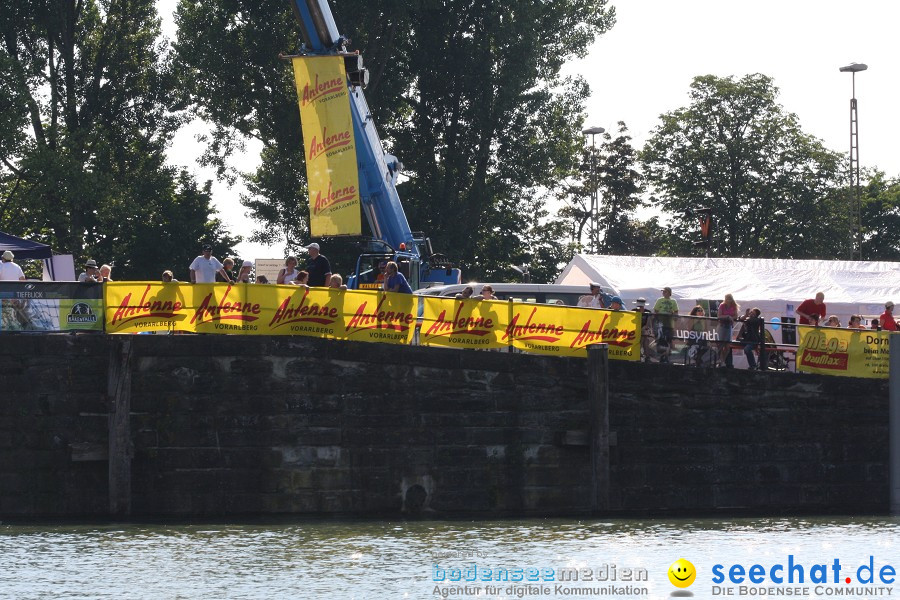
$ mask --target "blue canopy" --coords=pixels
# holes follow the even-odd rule
[[[52,257],[51,247],[47,245],[17,237],[6,233],[0,232],[0,253],[7,250],[11,250],[17,259],[44,259]]]

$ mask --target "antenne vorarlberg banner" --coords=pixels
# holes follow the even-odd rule
[[[310,204],[310,228],[312,237],[343,235],[361,235],[361,215],[357,158],[344,61],[339,55],[316,57],[296,57],[292,59],[301,116]]]

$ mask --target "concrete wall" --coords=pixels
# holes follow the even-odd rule
[[[277,513],[396,513],[577,514],[591,510],[591,463],[585,361],[492,352],[447,350],[294,338],[129,335],[134,351],[131,392],[132,480],[131,510],[134,515],[207,515]],[[887,382],[776,373],[759,373],[620,363],[610,362],[610,509],[625,513],[745,511],[760,512],[867,513],[887,511]],[[123,339],[98,335],[22,336],[0,336],[0,517],[104,515],[108,509],[108,371],[113,344]]]

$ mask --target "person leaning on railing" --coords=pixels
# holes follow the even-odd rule
[[[387,292],[395,292],[412,294],[412,290],[403,274],[399,272],[397,263],[390,260],[387,264],[385,279],[383,285],[383,290]]]
[[[732,354],[731,343],[733,336],[733,326],[738,316],[740,308],[734,299],[731,293],[725,295],[724,301],[719,305],[717,313],[718,323],[717,332],[717,336],[719,340],[719,359],[723,364],[725,368],[733,368],[733,358]]]
[[[764,339],[764,320],[758,307],[748,310],[748,314],[741,318],[743,325],[740,336],[740,340],[744,346],[744,353],[747,358],[749,369],[757,369],[757,364],[756,357],[754,352],[757,347]]]
[[[836,327],[838,328],[842,326],[839,318],[835,315],[830,315],[827,319],[824,324],[825,327]]]

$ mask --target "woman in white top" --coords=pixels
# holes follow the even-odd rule
[[[296,269],[298,263],[297,258],[293,256],[289,256],[285,261],[285,267],[278,272],[276,284],[290,284],[294,282],[298,273]]]

